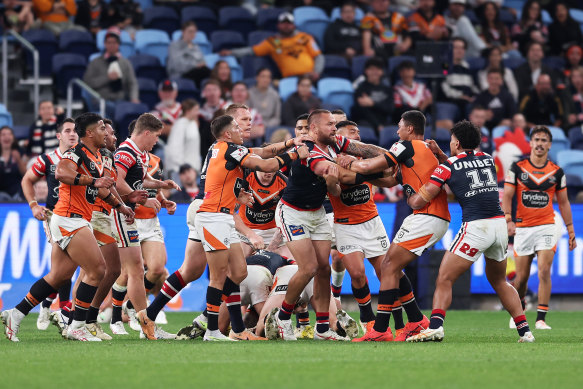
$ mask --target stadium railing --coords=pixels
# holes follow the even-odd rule
[[[105,112],[106,100],[97,92],[79,78],[75,78],[70,80],[67,87],[67,103],[66,107],[67,117],[72,117],[73,93],[73,86],[76,85],[80,88],[99,101],[99,114],[103,117],[105,117]]]

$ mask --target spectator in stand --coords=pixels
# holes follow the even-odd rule
[[[0,21],[0,25],[6,30],[12,30],[21,33],[30,29],[34,21],[34,16],[32,10],[32,4],[28,2],[24,2],[16,0],[4,0],[4,7],[0,11],[1,16]]]
[[[160,101],[155,107],[152,114],[162,121],[164,125],[161,134],[162,140],[167,140],[174,123],[182,114],[182,107],[180,103],[176,101],[178,94],[178,87],[176,82],[166,79],[159,84],[158,89],[158,94]]]
[[[466,6],[466,0],[449,0],[449,11],[445,16],[446,25],[451,31],[451,36],[463,38],[466,42],[466,58],[471,58],[480,57],[482,50],[487,46],[478,35],[471,22],[465,14]]]
[[[527,95],[522,100],[520,104],[520,111],[525,117],[529,127],[533,127],[537,125],[550,125],[558,127],[563,127],[565,111],[560,99],[553,91],[550,75],[542,73],[539,77],[534,89]]]
[[[528,0],[524,4],[519,22],[512,27],[511,33],[512,39],[516,42],[521,53],[525,56],[528,43],[532,41],[540,43],[543,47],[547,47],[548,37],[548,28],[542,23],[541,5],[535,0]]]
[[[478,27],[478,34],[489,48],[496,46],[501,48],[504,57],[521,57],[521,54],[515,50],[510,38],[510,33],[508,29],[500,19],[499,12],[499,8],[497,4],[491,1],[485,3],[482,9],[482,14],[480,18],[480,24]]]
[[[371,7],[372,12],[366,15],[361,21],[363,54],[369,56],[378,56],[385,60],[392,56],[407,53],[411,48],[412,40],[408,33],[408,29],[406,20],[400,13],[389,10],[390,0],[371,0]]]
[[[472,108],[470,113],[468,117],[471,122],[480,128],[482,137],[482,140],[479,149],[487,153],[492,153],[492,144],[490,135],[490,131],[485,127],[487,114],[487,110],[483,107],[475,104]]]
[[[284,142],[290,139],[293,139],[291,133],[286,129],[284,127],[273,132],[270,139],[268,140],[270,144],[278,143],[280,142]]]
[[[512,117],[516,112],[516,103],[510,93],[503,88],[503,76],[500,69],[489,69],[487,77],[488,85],[488,89],[480,93],[475,99],[474,104],[487,108],[486,121],[486,126],[490,129],[500,125],[509,125]]]
[[[141,28],[143,17],[143,13],[141,9],[140,4],[131,0],[111,0],[109,4],[108,15],[108,19],[112,25],[116,25],[120,29],[125,30],[133,36],[137,29]]]
[[[281,122],[281,100],[277,91],[271,86],[272,80],[272,74],[270,68],[260,68],[256,74],[256,84],[249,89],[249,106],[257,110],[262,117],[264,125],[267,127],[278,126]]]
[[[104,39],[105,43],[105,49],[104,53],[90,62],[84,75],[83,79],[87,84],[98,92],[107,102],[107,117],[113,117],[115,109],[115,102],[129,100],[135,103],[139,103],[139,92],[138,83],[132,65],[127,59],[123,57],[119,51],[121,40],[118,29],[112,28],[106,34]]]
[[[64,112],[63,108],[59,106],[55,107],[51,101],[46,100],[39,103],[39,116],[35,122],[30,126],[27,144],[27,155],[34,156],[46,153],[52,151],[58,147],[59,141],[57,138],[57,127],[64,119]]]
[[[435,0],[419,0],[419,6],[417,11],[410,15],[407,20],[409,26],[409,30],[414,42],[421,40],[438,41],[447,40],[449,37],[449,31],[443,16],[435,12]]]
[[[277,65],[283,77],[307,75],[314,81],[318,79],[324,68],[325,64],[325,60],[314,38],[305,32],[297,31],[295,27],[293,15],[287,11],[279,15],[277,27],[278,33],[254,46],[230,50],[222,50],[220,55],[233,55],[240,57],[248,55],[265,56],[269,55]]]
[[[218,60],[215,64],[211,72],[210,78],[217,80],[220,84],[221,88],[221,97],[225,100],[230,99],[231,95],[231,90],[233,86],[231,75],[231,71],[230,67],[227,62],[223,60]]]
[[[361,125],[367,125],[373,127],[378,133],[385,126],[389,124],[391,115],[393,108],[393,99],[391,87],[385,85],[381,82],[384,74],[384,63],[382,58],[374,57],[367,60],[365,64],[364,72],[366,80],[359,85],[354,94],[354,104],[352,110],[352,118]]]
[[[188,164],[182,164],[179,169],[179,175],[181,187],[181,191],[176,191],[170,196],[170,200],[179,203],[189,203],[193,201],[196,196],[199,192],[199,189],[197,183],[197,171],[193,167]]]
[[[0,129],[0,146],[1,150],[0,159],[0,201],[21,201],[22,197],[21,186],[21,181],[23,176],[26,172],[26,165],[27,159],[23,156],[18,148],[16,139],[12,130],[9,126],[5,126]]]
[[[297,87],[297,91],[290,95],[283,105],[282,114],[282,121],[285,126],[295,126],[297,117],[304,113],[309,113],[316,109],[321,108],[321,100],[312,94],[312,82],[310,77],[306,75],[298,78]]]
[[[175,121],[172,127],[165,150],[165,162],[166,170],[170,172],[177,172],[181,166],[186,163],[193,167],[200,173],[201,167],[201,154],[206,152],[206,150],[201,150],[200,121],[199,122],[200,108],[199,103],[193,99],[185,99],[182,103],[182,116]]]
[[[249,93],[247,86],[244,82],[241,81],[234,83],[231,92],[231,100],[226,103],[226,107],[232,104],[247,105],[248,107]],[[250,112],[252,120],[251,135],[251,139],[256,139],[260,138],[262,139],[265,134],[265,127],[262,116],[256,109],[249,107]]]
[[[583,50],[580,45],[573,44],[567,49],[566,56],[566,61],[567,59],[566,65],[563,71],[565,77],[569,78],[572,70],[579,67],[583,65]]]
[[[77,2],[78,8],[75,18],[75,24],[82,26],[94,35],[102,29],[108,28],[111,24],[108,18],[108,3],[104,0],[81,0],[83,1]]]
[[[203,87],[201,95],[205,102],[200,110],[200,115],[205,121],[209,123],[211,122],[216,111],[226,107],[225,101],[221,97],[221,85],[219,81],[212,78],[207,80]]]
[[[200,89],[201,81],[209,77],[211,73],[210,69],[206,65],[204,55],[199,46],[193,42],[197,33],[197,25],[192,21],[187,21],[182,26],[182,34],[179,40],[171,42],[169,48],[169,52],[167,60],[167,70],[168,74],[171,79],[182,78],[187,78],[193,80],[198,88]]]
[[[569,127],[583,125],[583,67],[576,67],[571,70],[570,79],[571,90],[571,94],[573,105],[572,112],[568,118]]]
[[[579,45],[583,44],[583,36],[579,24],[569,15],[569,9],[564,1],[557,1],[554,6],[554,21],[549,27],[549,54],[557,56],[564,54],[568,48],[570,44],[575,44]]]
[[[354,3],[349,1],[344,3],[341,8],[340,18],[335,20],[327,27],[324,38],[325,46],[327,54],[333,54],[343,56],[349,60],[362,53],[362,31],[355,21],[356,7]]]
[[[502,59],[502,52],[500,48],[496,46],[494,46],[484,51],[484,55],[487,61],[486,67],[478,72],[477,76],[480,88],[483,91],[488,89],[487,74],[490,69],[499,69],[503,72],[504,78],[504,86],[510,93],[513,97],[515,101],[518,101],[519,95],[518,86],[512,70],[504,66]]]
[[[542,63],[544,57],[543,46],[537,42],[531,42],[527,47],[527,62],[515,69],[514,72],[518,87],[520,100],[529,93],[541,73],[548,74],[551,76],[552,83],[554,88],[564,88],[563,84],[553,69]]]
[[[467,110],[468,104],[472,102],[479,90],[476,86],[468,64],[465,60],[466,46],[466,41],[461,38],[453,38],[452,43],[452,63],[447,74],[445,79],[441,83],[442,92],[447,101],[451,102],[457,105],[460,111],[464,117]]]
[[[76,15],[77,11],[77,6],[75,0],[32,0],[33,9],[34,9],[37,20],[33,23],[32,28],[43,28],[51,31],[54,35],[58,36],[61,32],[73,29],[80,30],[84,30],[83,27],[75,25],[70,19]]]
[[[404,61],[399,64],[398,71],[400,79],[393,88],[393,100],[394,104],[393,119],[397,123],[401,116],[405,111],[412,110],[418,110],[423,112],[427,112],[427,110],[433,102],[433,98],[431,93],[424,83],[415,81],[415,65],[410,61]]]

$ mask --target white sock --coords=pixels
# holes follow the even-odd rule
[[[331,269],[331,284],[337,287],[341,287],[343,283],[344,273],[345,275],[345,270],[338,272],[333,269]]]

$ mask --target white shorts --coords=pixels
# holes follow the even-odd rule
[[[112,224],[113,235],[117,242],[119,248],[132,247],[140,247],[140,238],[135,220],[132,224],[128,224],[124,215],[120,214],[116,209],[112,210],[112,214],[113,226]]]
[[[544,250],[554,250],[558,240],[557,225],[556,223],[530,227],[517,227],[516,229],[514,241],[514,250],[517,256],[527,256],[534,255],[536,252]]]
[[[266,247],[271,243],[275,235],[279,230],[277,227],[273,228],[264,230],[258,229],[252,229],[252,231],[262,238]],[[247,237],[242,234],[238,232],[239,237],[241,241],[246,242],[250,240]],[[285,244],[282,239],[281,243],[278,247],[278,248],[284,246]]]
[[[201,240],[196,229],[195,219],[197,214],[197,212],[201,205],[203,201],[202,199],[196,199],[192,202],[191,202],[187,210],[187,216],[186,214],[187,221],[187,225],[189,229],[188,239],[201,242]]]
[[[327,218],[323,207],[315,211],[299,211],[287,205],[280,201],[277,206],[275,219],[276,223],[282,234],[286,242],[303,239],[320,240],[326,240],[331,241],[332,237],[332,228]]]
[[[118,242],[113,236],[112,227],[112,218],[111,216],[99,211],[93,211],[92,216],[91,224],[93,228],[93,233],[97,241],[99,247],[105,246],[105,245]]]
[[[426,250],[442,239],[448,229],[449,222],[434,216],[422,214],[412,214],[405,218],[393,241],[395,243],[416,255],[419,256]]]
[[[334,213],[332,212],[326,214],[326,218],[332,229],[332,233],[331,244],[333,248],[336,248],[337,243],[336,236],[334,228]]]
[[[135,219],[136,224],[140,238],[140,242],[144,242],[148,241],[164,243],[164,237],[160,225],[158,216],[147,219]]]
[[[232,215],[223,213],[200,212],[196,214],[197,230],[198,236],[202,238],[201,241],[205,251],[228,250],[231,244],[239,243],[240,242],[238,234],[235,228],[235,223]]]
[[[50,228],[50,222],[53,214],[52,211],[51,211],[47,209],[45,212],[46,218],[43,222],[43,229],[45,233],[47,240],[50,244],[54,243],[54,240],[51,233]]]
[[[249,305],[253,306],[266,301],[269,295],[273,280],[271,272],[263,266],[257,265],[247,265],[247,276],[240,284],[241,305],[245,306]]]
[[[75,218],[65,217],[53,214],[51,218],[50,226],[50,230],[54,243],[58,244],[61,249],[65,250],[73,237],[82,227],[87,227],[92,231],[92,227],[90,222],[82,218]]]
[[[508,244],[508,237],[506,221],[503,217],[490,219],[481,219],[463,223],[451,245],[449,251],[459,256],[472,262],[477,261],[483,252],[485,257],[500,262],[506,259]]]
[[[363,223],[353,225],[349,225],[334,223],[334,230],[336,234],[337,250],[344,255],[355,252],[362,252],[366,258],[373,258],[385,255],[388,250],[390,242],[380,216],[377,216],[372,219]]]
[[[289,282],[292,277],[298,270],[298,265],[288,265],[278,268],[273,278],[273,288],[271,291],[270,295],[285,295],[287,291]],[[300,295],[299,299],[296,303],[297,305],[310,303],[310,301],[313,295],[313,286],[314,282],[313,277],[306,286]]]

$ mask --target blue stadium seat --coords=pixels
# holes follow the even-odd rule
[[[244,7],[226,6],[219,9],[219,28],[226,30],[231,30],[240,32],[244,38],[247,38],[248,34],[256,29],[256,21],[252,14]]]
[[[134,0],[134,2],[140,4],[142,10],[144,10],[148,8],[153,6],[153,0]],[[106,0],[107,3],[109,3],[109,0]]]
[[[193,98],[200,102],[201,101],[200,92],[193,81],[189,79],[179,78],[174,80],[177,84],[178,88],[178,92],[177,101],[181,102],[188,98]]]
[[[365,143],[376,144],[378,144],[378,139],[377,135],[375,131],[372,127],[363,126],[359,126],[361,141]]]
[[[56,38],[51,31],[42,29],[34,29],[26,31],[22,34],[24,38],[30,42],[39,52],[39,75],[47,77],[52,75],[52,56],[58,52],[58,43]],[[32,54],[26,50],[27,67],[31,72],[33,68],[33,61]]]
[[[251,78],[244,78],[240,81],[244,83],[247,87],[249,89],[256,85],[256,79],[253,77],[249,77]]]
[[[154,80],[146,78],[138,77],[137,79],[139,87],[139,98],[141,102],[147,105],[150,110],[153,110],[157,103],[159,102],[158,89],[156,82]]]
[[[241,67],[234,56],[221,56],[218,54],[214,53],[204,56],[207,67],[212,69],[218,60],[223,60],[227,62],[231,70],[231,80],[234,82],[241,80],[243,77],[243,72]]]
[[[415,64],[417,59],[413,56],[406,56],[402,55],[400,56],[396,56],[389,58],[388,65],[388,71],[387,75],[393,82],[398,76],[398,67],[402,62],[406,61],[410,61],[414,63]]]
[[[325,55],[325,66],[323,71],[322,78],[331,77],[335,77],[344,78],[351,81],[352,72],[349,66],[347,61],[344,57],[335,55]]]
[[[399,136],[397,134],[398,126],[387,126],[382,129],[379,135],[379,145],[384,148],[389,149],[393,144],[399,140]]]
[[[478,25],[480,22],[475,12],[471,9],[467,9],[467,7],[466,6],[465,16],[467,16],[470,21],[473,25]]]
[[[224,30],[218,30],[211,33],[211,41],[214,52],[219,52],[224,49],[240,48],[241,47],[247,46],[246,40],[244,39],[242,34],[236,31]]]
[[[212,53],[212,46],[207,37],[206,32],[198,30],[192,42],[198,45],[204,55]],[[172,41],[180,40],[182,35],[182,30],[177,30],[172,33]]]
[[[0,104],[0,127],[4,126],[8,126],[12,127],[13,125],[13,119],[11,113],[9,112],[4,104]]]
[[[299,30],[307,33],[311,35],[315,39],[319,46],[321,51],[324,51],[324,38],[325,32],[330,22],[327,20],[308,20],[300,24],[296,24]]]
[[[448,119],[453,121],[457,121],[460,116],[459,108],[456,104],[445,102],[436,102],[436,112],[437,120],[443,120]]]
[[[442,151],[448,155],[450,154],[450,147],[451,135],[450,131],[443,128],[436,128],[435,134],[432,134],[432,127],[426,127],[425,134],[425,138],[431,138],[436,141],[437,145],[441,148]]]
[[[297,86],[298,78],[296,77],[287,77],[280,80],[278,88],[279,94],[282,100],[285,101],[292,94],[297,91]]]
[[[551,57],[547,57],[543,58],[542,62],[546,65],[554,69],[554,70],[561,71],[565,68],[566,63],[564,58],[563,57],[553,56],[549,56]]]
[[[351,82],[345,79],[333,77],[325,78],[318,81],[317,90],[318,88],[318,95],[324,103],[340,106],[344,112],[350,112],[353,104],[353,90]]]
[[[579,192],[583,190],[583,177],[579,175],[566,174],[567,188],[568,197],[571,202],[575,201],[577,196]]]
[[[300,7],[296,7],[293,11],[295,25],[298,26],[308,21],[315,20],[330,21],[325,11],[320,8],[312,6],[302,6]]]
[[[154,80],[157,84],[167,77],[166,70],[161,64],[157,57],[145,54],[138,54],[128,58],[134,69],[136,77],[140,77],[147,78]]]
[[[285,12],[285,10],[281,8],[267,8],[265,9],[259,9],[256,16],[257,22],[257,26],[259,30],[273,31],[277,31],[277,23],[278,23],[277,19],[281,13]]]
[[[547,25],[552,23],[553,21],[553,20],[548,11],[544,9],[542,9],[541,12],[542,22]]]
[[[161,6],[155,6],[149,8],[143,9],[144,17],[143,26],[147,29],[152,29],[163,30],[169,35],[176,30],[180,28],[180,20],[178,15],[175,10],[169,7]]]
[[[551,132],[553,139],[551,148],[549,151],[549,155],[550,159],[556,162],[557,160],[557,156],[561,151],[570,149],[570,143],[563,130],[560,128],[552,126],[548,126]]]
[[[59,48],[61,52],[73,53],[83,55],[86,59],[97,50],[93,36],[89,32],[76,30],[68,30],[62,32],[59,37]]]
[[[353,57],[352,62],[352,79],[354,80],[363,74],[364,70],[365,62],[370,58],[372,58],[368,56],[361,55]]]
[[[508,126],[496,126],[492,131],[492,139],[503,137],[505,132],[510,129],[509,128]]]
[[[118,139],[126,139],[128,134],[128,127],[131,121],[138,118],[142,114],[149,111],[148,105],[141,103],[136,103],[121,101],[123,102],[116,102],[115,107],[114,121],[116,122],[116,127],[119,133]]]
[[[189,6],[182,9],[181,18],[181,23],[193,20],[196,24],[198,29],[205,32],[208,36],[214,31],[218,28],[218,22],[217,17],[213,11],[209,8],[202,6]]]
[[[499,15],[500,21],[506,25],[509,29],[516,23],[516,19],[514,15],[509,11],[503,8],[499,10]]]
[[[466,61],[468,62],[469,68],[473,75],[475,76],[478,72],[480,70],[485,68],[486,64],[486,59],[482,57],[474,57],[472,58],[468,58]]]
[[[510,57],[512,58],[507,58],[503,60],[503,62],[504,66],[513,70],[517,68],[526,62],[526,58],[522,58]]]
[[[58,53],[53,56],[52,61],[52,66],[54,81],[53,86],[58,96],[63,98],[66,97],[68,83],[71,79],[78,78],[83,79],[83,77],[87,67],[87,60],[83,55],[71,53]],[[77,100],[81,98],[81,89],[73,87],[73,98]]]
[[[271,69],[272,73],[272,79],[278,79],[282,77],[277,66],[273,60],[269,57],[244,56],[246,57],[241,58],[241,65],[243,73],[243,78],[248,78],[255,77],[258,70],[265,67]]]
[[[121,30],[121,34],[120,37],[121,39],[120,50],[121,53],[126,59],[135,54],[134,43],[129,33],[125,30]],[[102,52],[105,49],[104,44],[104,40],[107,30],[103,29],[96,34],[96,43],[98,50]]]
[[[583,23],[583,10],[577,9],[572,8],[571,10],[570,8],[570,14],[573,19],[580,24]]]
[[[568,137],[571,144],[571,148],[574,149],[583,150],[583,129],[581,126],[577,126],[570,129],[568,133]]]
[[[341,7],[334,7],[331,13],[330,19],[332,22],[340,18]],[[364,13],[361,8],[357,7],[356,6],[355,13],[355,20],[358,25],[364,16]]]
[[[247,40],[248,42],[248,46],[253,46],[274,35],[275,34],[271,31],[252,31],[248,36]]]
[[[267,127],[265,130],[265,135],[264,137],[267,142],[269,141],[274,132],[280,129],[287,129],[289,133],[290,133],[292,137],[295,137],[295,132],[293,127],[292,127],[280,125],[279,126],[275,126]]]
[[[159,30],[154,30],[144,29],[136,31],[135,40],[135,48],[138,53],[151,55],[157,57],[162,65],[165,65],[168,54],[168,47],[170,43],[169,35],[165,31]]]
[[[565,174],[569,174],[576,175],[583,178],[583,151],[579,150],[564,150],[558,153],[557,160],[558,165],[562,168]]]

